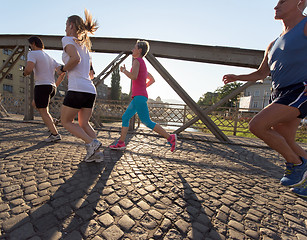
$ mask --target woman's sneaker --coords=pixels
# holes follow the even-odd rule
[[[44,142],[48,142],[47,143],[58,141],[61,140],[61,135],[59,134],[56,135],[50,134],[49,137],[44,140]]]
[[[305,182],[299,186],[291,189],[292,192],[301,197],[306,198],[307,198],[307,180],[305,180]]]
[[[87,162],[98,162],[96,163],[101,162],[105,159],[102,158],[104,157],[102,152],[95,152],[93,156],[86,160],[84,161]]]
[[[101,142],[96,139],[95,139],[90,143],[85,145],[87,152],[86,157],[85,155],[84,161],[86,161],[91,157],[94,155],[95,151],[99,149],[101,146],[102,145]]]
[[[168,140],[169,145],[170,143],[171,148],[171,152],[174,152],[176,148],[177,140],[177,135],[175,134],[170,134],[170,136]]]
[[[126,148],[125,142],[118,141],[117,144],[113,145],[110,145],[109,148],[113,150],[125,150]]]

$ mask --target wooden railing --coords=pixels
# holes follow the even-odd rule
[[[248,123],[259,110],[260,109],[245,109],[220,107],[215,111],[211,112],[209,116],[214,122],[226,135],[230,135],[246,137],[256,137],[248,130]],[[153,102],[155,103],[148,103],[149,110],[152,121],[156,122],[163,126],[167,126],[176,129],[195,117],[196,115],[187,105],[181,104],[175,104],[159,103]],[[115,101],[108,101],[97,98],[91,121],[95,124],[96,127],[103,126],[103,123],[110,122],[121,122],[121,118],[123,114],[128,106],[129,102]],[[24,114],[24,99],[12,97],[12,94],[3,94],[1,103],[8,112],[9,113]],[[63,101],[63,97],[55,96],[51,101],[49,108],[51,115],[55,118],[60,118],[60,108]],[[297,140],[303,142],[307,142],[307,124],[305,123],[300,126],[297,133]],[[189,128],[195,131],[210,132],[206,126],[200,120],[194,124]],[[38,112],[35,110],[35,116],[39,116]],[[140,124],[138,117],[136,121]]]

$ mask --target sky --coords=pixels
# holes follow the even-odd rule
[[[145,0],[141,1],[129,0],[77,0],[51,1],[47,0],[33,1],[16,0],[3,2],[0,18],[0,34],[60,35],[65,36],[65,23],[69,15],[78,15],[84,18],[84,8],[88,9],[98,22],[100,27],[95,33],[96,37],[130,38],[162,41],[217,46],[235,47],[248,49],[265,50],[269,43],[275,39],[282,31],[282,22],[274,20],[274,10],[277,0],[259,0],[255,1],[241,0],[221,0],[217,1],[207,0]],[[223,75],[230,73],[238,74],[251,72],[253,69],[158,58],[159,60],[168,71],[196,102],[205,92],[212,92],[223,86],[222,79]],[[155,99],[159,96],[164,100],[171,99],[182,100],[146,60],[148,70],[154,77],[156,82],[148,88],[149,97]],[[93,65],[97,75],[118,55],[111,54],[93,53]],[[128,93],[130,89],[130,81],[125,75],[121,74],[121,83],[122,91]],[[61,51],[47,51],[53,58],[62,63]],[[130,56],[124,63],[129,70],[131,66]],[[110,86],[111,79],[109,76],[104,83]]]

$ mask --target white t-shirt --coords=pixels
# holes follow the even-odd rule
[[[28,53],[27,57],[27,61],[34,62],[35,66],[33,70],[34,71],[34,75],[35,85],[51,85],[56,86],[55,83],[55,77],[54,77],[56,66],[57,68],[60,64],[58,63],[46,53],[42,50],[33,50]]]
[[[74,37],[65,36],[62,39],[63,50],[68,45],[74,45],[79,54],[81,59],[78,65],[73,68],[72,70],[68,71],[68,90],[72,91],[92,93],[92,94],[96,94],[96,90],[95,86],[90,78],[89,74],[90,70],[91,58],[88,50],[85,45],[80,45],[76,43],[74,39],[77,39]],[[69,56],[64,50],[62,55],[62,59],[65,64],[69,61]]]

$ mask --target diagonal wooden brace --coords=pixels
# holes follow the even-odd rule
[[[216,125],[202,110],[197,104],[185,91],[177,82],[167,71],[157,59],[150,53],[146,54],[146,58],[151,64],[160,74],[173,89],[191,109],[216,137],[219,140],[223,142],[231,142],[228,138]]]

